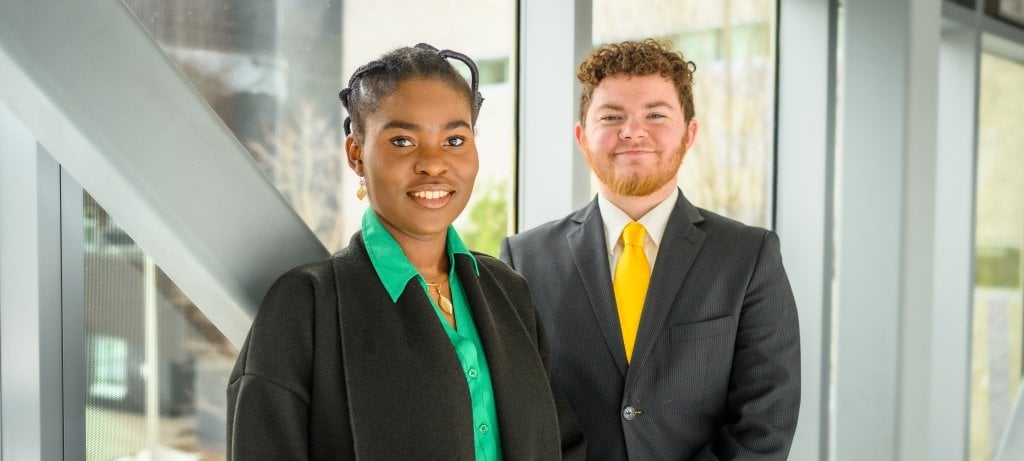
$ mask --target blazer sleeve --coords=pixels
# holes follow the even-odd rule
[[[305,280],[293,271],[282,277],[272,286],[261,305],[233,370],[227,390],[228,411],[227,416],[227,460],[275,459],[280,460],[309,460],[309,411],[310,397],[309,384],[312,371],[314,290],[309,279]]]
[[[773,232],[766,232],[763,239],[760,255],[744,295],[739,321],[727,402],[727,424],[720,429],[718,437],[702,448],[694,458],[699,460],[786,460],[796,427],[800,401],[800,360],[798,319],[794,297],[782,264],[778,236]]]

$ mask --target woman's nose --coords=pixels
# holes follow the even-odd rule
[[[445,173],[448,168],[448,164],[446,156],[448,154],[441,146],[425,146],[418,154],[416,165],[416,172],[426,174],[432,176],[436,176]]]

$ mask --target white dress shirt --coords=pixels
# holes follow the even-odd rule
[[[642,217],[638,221],[646,230],[644,238],[644,251],[648,261],[649,267],[653,270],[659,246],[665,231],[669,217],[678,199],[678,190],[674,190],[668,197]],[[624,243],[621,237],[622,232],[625,227],[632,219],[624,212],[613,204],[602,195],[598,193],[598,204],[604,226],[605,240],[608,247],[609,267],[613,281],[616,264],[624,249]]]

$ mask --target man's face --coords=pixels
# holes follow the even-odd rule
[[[604,186],[612,193],[625,196],[646,196],[666,188],[674,188],[676,175],[684,155],[696,136],[697,124],[693,118],[687,123],[676,89],[669,79],[656,74],[645,76],[612,75],[603,79],[595,89],[586,115],[585,126],[576,125],[575,134],[578,143],[593,171]]]

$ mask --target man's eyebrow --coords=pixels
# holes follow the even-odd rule
[[[648,109],[656,108],[660,107],[673,108],[672,104],[667,101],[653,101],[655,102],[650,102],[643,105],[643,108]],[[602,110],[604,109],[616,111],[623,111],[624,107],[620,105],[612,103],[606,103],[597,107],[597,109]]]
[[[666,101],[654,101],[656,102],[651,102],[644,105],[644,108],[649,109],[658,107],[662,107],[673,108],[672,104]]]
[[[623,106],[616,104],[610,103],[606,103],[597,107],[597,109],[601,110],[606,109],[616,111],[622,111],[624,110]]]

